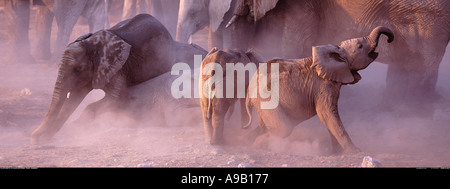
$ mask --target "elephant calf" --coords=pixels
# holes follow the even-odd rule
[[[199,76],[200,88],[199,86],[200,102],[204,123],[204,127],[206,138],[212,144],[222,144],[224,141],[223,135],[224,119],[225,115],[229,109],[233,109],[236,102],[240,95],[241,103],[242,122],[245,123],[246,119],[247,119],[244,106],[245,100],[245,95],[248,85],[248,80],[243,83],[240,82],[245,75],[245,70],[238,66],[241,62],[247,68],[248,63],[253,62],[255,66],[253,71],[256,71],[256,65],[261,62],[262,62],[260,56],[251,51],[246,52],[229,50],[218,50],[217,48],[213,48],[208,54],[202,62],[201,69],[201,73]],[[227,74],[233,77],[233,88],[227,88]],[[204,87],[209,81],[210,83],[213,76],[216,80],[214,84],[209,87]],[[215,66],[220,66],[223,74],[221,75],[214,75],[216,74],[220,74]],[[230,68],[225,64],[231,64],[234,70],[226,70]],[[239,76],[235,75],[235,70],[241,73]],[[218,85],[222,86],[220,90],[218,89]],[[221,80],[221,85],[216,81]],[[252,74],[251,68],[248,73]],[[244,93],[239,94],[239,90]],[[245,84],[241,86],[238,84]]]
[[[255,108],[258,114],[259,126],[255,130],[246,136],[250,140],[259,143],[265,138],[271,134],[282,137],[286,137],[290,135],[294,127],[301,122],[310,118],[317,114],[322,122],[325,124],[331,136],[333,151],[335,153],[343,151],[346,152],[359,151],[354,145],[344,128],[338,113],[338,100],[341,86],[347,84],[354,84],[362,78],[356,71],[364,69],[377,58],[378,54],[375,50],[377,46],[380,35],[384,34],[388,36],[388,43],[392,42],[394,38],[393,32],[389,29],[384,27],[377,27],[368,36],[359,38],[352,39],[341,42],[338,46],[330,45],[312,47],[312,57],[301,59],[275,59],[267,62],[267,67],[271,67],[271,64],[279,63],[279,74],[263,73],[255,74],[252,78],[246,100],[246,108],[250,119],[248,123],[244,128],[247,128],[251,123],[251,113],[250,108]],[[258,95],[255,99],[249,97],[250,90],[254,90],[258,87],[252,82],[258,82],[260,77],[264,77],[277,80],[279,81],[279,101],[278,106],[273,109],[262,109],[259,102],[265,100]],[[278,90],[273,88],[270,90]],[[266,137],[260,136],[264,134]]]
[[[152,16],[147,14],[141,14],[121,22],[107,30],[102,30],[84,35],[68,45],[62,56],[54,89],[52,101],[48,112],[41,124],[32,134],[30,142],[35,143],[49,140],[63,125],[89,92],[96,88],[105,91],[105,97],[101,100],[90,104],[86,109],[86,115],[94,117],[107,109],[108,106],[118,109],[126,104],[129,88],[149,80],[170,71],[173,65],[179,62],[184,62],[192,67],[194,63],[194,55],[204,55],[208,52],[196,45],[180,43],[173,40],[166,28],[156,19]]]

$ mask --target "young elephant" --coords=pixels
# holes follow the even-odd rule
[[[186,62],[192,67],[194,63],[193,59],[194,55],[206,55],[207,51],[196,45],[179,43],[173,40],[165,27],[156,19],[152,16],[147,14],[140,14],[128,20],[123,21],[108,30],[102,30],[82,36],[67,46],[62,57],[54,89],[52,101],[48,112],[41,124],[31,135],[32,144],[48,140],[59,130],[89,92],[95,89],[102,89],[105,93],[105,97],[101,100],[90,104],[85,111],[89,115],[94,117],[106,109],[105,107],[114,104],[116,110],[127,100],[128,88],[139,84],[170,71],[173,65],[178,62]]]
[[[213,48],[208,54],[202,62],[201,69],[201,73],[199,77],[200,87],[199,86],[200,102],[204,123],[204,127],[206,138],[212,144],[223,144],[224,140],[223,136],[224,118],[226,113],[230,108],[230,115],[238,98],[241,98],[241,120],[244,124],[247,120],[245,109],[245,94],[250,80],[245,80],[245,71],[248,70],[249,78],[257,68],[257,64],[262,62],[260,56],[251,51],[246,52],[230,50],[218,50],[217,48]],[[228,87],[230,83],[227,83],[227,74],[233,77],[233,88]],[[207,84],[213,80],[211,79],[222,80],[206,88]],[[220,66],[223,74],[215,76],[215,74],[220,74],[218,70],[213,67],[215,66]],[[246,66],[239,67],[240,62],[241,64]],[[219,84],[222,86],[220,90],[218,88]],[[238,75],[234,74],[236,69]],[[250,62],[255,63],[249,65]]]
[[[247,128],[251,123],[251,107],[257,110],[259,121],[259,127],[245,137],[252,141],[257,137],[256,143],[258,143],[266,137],[258,136],[264,134],[267,136],[273,134],[282,137],[286,137],[290,135],[294,127],[301,122],[310,118],[317,114],[322,122],[325,124],[331,136],[333,151],[335,153],[343,151],[346,152],[358,151],[351,140],[344,128],[338,113],[338,99],[341,86],[347,84],[354,84],[362,78],[357,71],[365,68],[379,56],[375,51],[381,34],[388,36],[388,43],[392,42],[394,38],[393,32],[389,29],[384,27],[377,27],[371,32],[369,36],[347,40],[342,42],[337,46],[332,45],[318,46],[312,47],[312,57],[301,59],[275,59],[267,62],[267,67],[271,67],[271,64],[279,63],[279,75],[264,73],[255,74],[252,79],[248,91],[257,89],[253,82],[259,82],[259,77],[264,77],[279,81],[279,97],[278,106],[273,109],[261,109],[260,102],[265,100],[258,95],[256,98],[251,98],[247,94],[246,103],[247,112],[250,117],[249,123],[243,128]],[[270,90],[278,90],[274,88]]]

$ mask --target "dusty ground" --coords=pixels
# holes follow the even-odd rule
[[[437,89],[444,98],[436,107],[436,113],[430,118],[401,117],[390,113],[376,112],[375,107],[379,103],[385,80],[386,66],[376,62],[361,73],[363,79],[356,85],[342,87],[340,103],[340,113],[345,126],[353,141],[363,152],[349,155],[330,155],[329,133],[316,117],[297,126],[292,135],[285,139],[273,138],[267,149],[260,149],[236,143],[234,139],[247,131],[241,130],[233,120],[239,120],[238,116],[234,115],[226,128],[226,137],[230,144],[222,147],[213,147],[205,142],[201,122],[192,126],[172,127],[154,126],[151,122],[141,123],[137,126],[125,116],[103,116],[88,126],[68,123],[55,136],[49,143],[38,146],[29,145],[30,134],[40,123],[47,112],[50,102],[57,71],[56,65],[48,61],[37,60],[36,64],[0,62],[0,167],[175,167],[235,167],[239,166],[268,167],[356,167],[360,166],[364,156],[370,156],[380,161],[383,167],[450,167],[450,84],[450,52],[447,53],[441,66]],[[101,97],[102,93],[98,91],[89,96],[71,119],[76,118],[83,106]],[[4,26],[0,26],[0,53],[5,53],[7,46]],[[206,30],[194,36],[193,41],[205,46]],[[76,25],[72,39],[87,32],[87,26]],[[0,21],[3,15],[0,10]]]

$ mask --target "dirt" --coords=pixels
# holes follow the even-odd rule
[[[89,95],[66,124],[48,143],[37,145],[30,145],[30,134],[38,126],[45,116],[50,104],[54,82],[57,74],[57,62],[38,60],[34,63],[15,63],[0,61],[0,167],[359,167],[365,155],[379,160],[382,167],[450,167],[450,84],[450,54],[447,46],[447,52],[441,65],[437,88],[443,99],[437,104],[433,117],[422,118],[397,115],[393,113],[377,111],[377,104],[382,103],[380,97],[385,86],[386,64],[375,63],[361,73],[363,80],[355,85],[343,87],[341,91],[340,108],[341,117],[349,135],[362,152],[353,154],[335,155],[331,154],[329,136],[323,124],[315,117],[299,125],[288,138],[271,138],[269,145],[264,148],[258,148],[236,142],[236,138],[248,131],[239,128],[237,109],[225,127],[225,138],[229,144],[222,146],[211,146],[205,140],[201,121],[191,126],[167,127],[152,125],[151,121],[137,124],[125,115],[112,115],[100,117],[90,124],[75,124],[70,121],[76,118],[84,107],[102,96],[98,91]],[[207,43],[207,29],[193,36],[193,42],[205,47]],[[4,26],[0,26],[0,53],[5,53],[8,48]],[[87,26],[78,24],[72,35],[72,40],[88,31]],[[34,21],[31,25],[31,42],[35,40],[32,30]],[[0,10],[0,20],[5,16]]]

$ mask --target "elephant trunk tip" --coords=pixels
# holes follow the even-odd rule
[[[368,37],[371,39],[377,44],[380,36],[382,34],[386,35],[388,37],[387,42],[390,43],[394,41],[394,34],[392,30],[386,27],[382,26],[379,26],[372,30]]]

